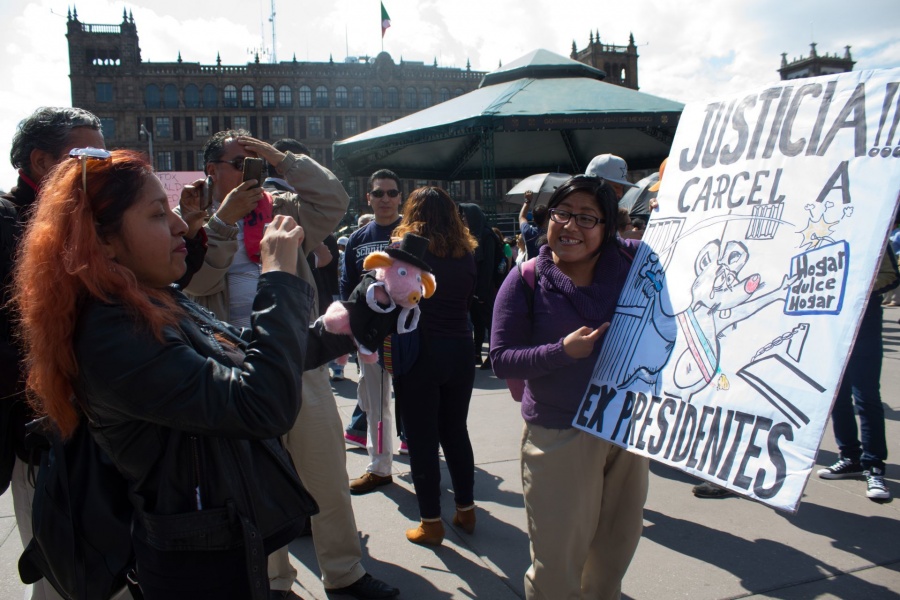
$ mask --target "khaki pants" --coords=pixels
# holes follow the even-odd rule
[[[577,429],[550,429],[526,423],[523,434],[521,464],[524,495],[531,549],[532,563],[525,576],[525,591],[527,600],[545,600],[618,599],[621,595],[621,582],[633,556],[642,533],[643,507],[647,497],[649,460]]]
[[[296,423],[285,439],[287,448],[292,457],[301,480],[318,504],[320,511],[311,521],[315,549],[325,589],[338,588],[352,584],[364,575],[365,571],[360,562],[362,554],[350,498],[342,423],[330,385],[326,365],[303,374],[303,404]],[[297,574],[289,560],[287,546],[269,555],[269,569],[270,588],[274,590],[290,590]]]
[[[393,441],[393,421],[391,411],[391,376],[379,363],[368,364],[360,362],[360,376],[358,386],[358,400],[360,408],[366,413],[368,427],[367,438],[367,450],[370,460],[366,470],[380,476],[392,475]],[[379,418],[382,422],[382,451],[378,453],[377,435]]]

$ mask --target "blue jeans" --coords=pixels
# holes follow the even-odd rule
[[[852,349],[846,371],[832,410],[832,422],[834,435],[842,457],[859,462],[866,468],[874,467],[884,470],[887,456],[884,410],[880,394],[880,381],[883,351],[882,340],[882,311],[880,295],[870,299],[865,311],[856,341]],[[859,418],[859,427],[857,429],[856,414]]]

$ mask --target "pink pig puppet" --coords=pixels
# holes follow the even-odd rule
[[[393,332],[406,333],[416,329],[420,314],[418,303],[424,298],[429,298],[436,290],[436,281],[423,257],[430,243],[427,238],[408,233],[403,238],[398,246],[393,245],[382,251],[369,254],[362,265],[366,271],[361,281],[346,301],[331,303],[322,318],[325,330],[332,333],[352,335],[357,342],[361,362],[372,364],[378,360],[377,350],[386,336]]]

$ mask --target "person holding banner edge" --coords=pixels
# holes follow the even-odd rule
[[[638,242],[617,240],[614,220],[617,213],[616,192],[601,178],[577,175],[559,187],[549,201],[548,242],[536,259],[534,290],[522,276],[507,276],[497,296],[493,317],[491,359],[497,377],[526,379],[521,411],[525,422],[521,450],[521,468],[531,550],[532,563],[525,576],[526,597],[530,600],[566,598],[620,598],[621,583],[641,536],[643,507],[648,491],[649,460],[571,426],[602,346],[600,342],[612,317]]]

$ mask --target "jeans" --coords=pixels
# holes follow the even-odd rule
[[[467,416],[473,388],[475,369],[471,356],[471,337],[443,338],[423,336],[423,343],[418,360],[410,371],[394,380],[398,411],[402,416],[408,438],[411,473],[421,517],[427,519],[440,517],[441,471],[439,448],[443,449],[444,456],[453,486],[455,503],[459,506],[470,506],[474,500],[474,457],[467,427]]]
[[[859,462],[866,468],[876,467],[884,471],[887,455],[884,410],[880,394],[880,381],[883,351],[882,340],[882,309],[880,304],[881,296],[875,296],[867,305],[856,341],[852,349],[846,370],[832,410],[832,423],[834,435],[842,457]],[[859,418],[859,427],[857,429],[856,414]]]

